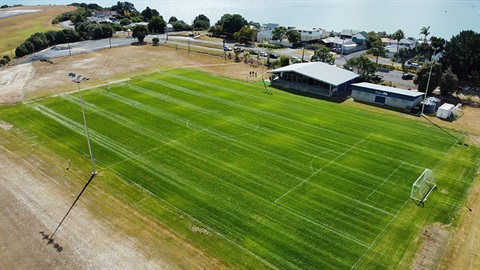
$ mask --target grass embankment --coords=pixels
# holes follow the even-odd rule
[[[438,128],[412,120],[277,91],[270,95],[262,93],[264,87],[191,70],[172,70],[133,79],[130,86],[113,85],[110,90],[95,89],[83,94],[94,154],[101,177],[94,182],[95,186],[166,227],[234,268],[349,269],[353,267],[379,269],[402,268],[410,263],[419,244],[415,239],[421,229],[432,223],[449,224],[463,203],[474,176],[480,152],[477,148],[458,144]],[[1,120],[13,124],[32,140],[40,142],[61,156],[77,156],[76,161],[88,167],[82,118],[78,94],[74,94],[31,102],[21,106],[2,108]],[[411,185],[426,167],[434,169],[440,191],[432,193],[425,208],[416,207],[409,199]],[[95,208],[107,203],[99,198]]]
[[[15,49],[29,37],[36,32],[45,32],[49,30],[61,30],[60,28],[52,25],[51,23],[54,18],[58,15],[65,12],[74,10],[76,7],[66,6],[21,6],[23,7],[18,7],[6,9],[7,10],[12,10],[19,9],[23,10],[32,9],[38,9],[42,11],[12,17],[0,19],[0,34],[2,38],[2,42],[0,42],[0,56],[4,55],[8,55],[13,58],[15,53]]]

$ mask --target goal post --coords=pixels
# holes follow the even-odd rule
[[[415,202],[417,206],[424,206],[424,203],[427,199],[431,192],[437,188],[436,183],[434,176],[433,171],[429,169],[425,169],[423,172],[417,179],[412,186],[411,194],[410,198]]]

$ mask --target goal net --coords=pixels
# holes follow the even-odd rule
[[[432,191],[436,189],[436,182],[434,176],[433,171],[429,169],[425,169],[423,173],[419,176],[412,186],[411,194],[410,198],[418,205],[416,206],[424,205],[424,203],[431,192]]]

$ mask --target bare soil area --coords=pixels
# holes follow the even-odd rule
[[[2,219],[0,226],[0,269],[61,268],[77,269],[108,268],[138,269],[161,268],[212,269],[227,267],[164,227],[131,210],[134,222],[119,214],[116,218],[123,221],[108,222],[100,221],[88,209],[80,205],[66,222],[56,240],[49,244],[48,237],[68,208],[79,190],[78,186],[72,187],[61,169],[51,173],[36,168],[52,166],[44,155],[32,156],[27,145],[21,152],[11,151],[11,141],[3,140],[0,135],[0,165],[2,172],[0,176],[0,215]],[[262,68],[213,56],[161,46],[144,45],[117,48],[61,58],[52,59],[55,64],[43,62],[0,68],[0,103],[13,104],[27,99],[38,98],[74,90],[77,86],[67,77],[70,72],[90,77],[89,81],[81,84],[83,89],[120,79],[179,67],[200,69],[211,73],[252,82],[261,80]],[[425,236],[427,240],[416,260],[421,265],[426,265],[422,257],[433,259],[437,265],[442,254],[446,254],[439,269],[475,269],[479,267],[480,251],[476,245],[480,240],[480,203],[479,194],[480,184],[478,180],[469,200],[473,211],[463,214],[460,230],[454,231],[445,252],[449,231],[440,228]],[[450,123],[430,116],[431,120],[440,125],[468,132],[470,141],[480,141],[480,109],[466,108],[464,117]],[[126,237],[122,232],[133,229],[131,224],[139,222],[151,232],[137,237]],[[129,207],[119,202],[107,206],[111,212]],[[12,132],[12,123],[1,123],[0,132]],[[101,191],[93,189],[89,196],[101,196]],[[249,71],[257,71],[257,78],[249,77]],[[355,106],[373,107],[357,103]],[[384,109],[372,107],[374,110],[385,111]],[[192,230],[199,231],[196,226]]]
[[[448,242],[450,236],[450,232],[438,225],[433,225],[426,228],[422,231],[423,243],[419,251],[416,256],[411,269],[416,270],[430,270],[437,269],[440,259],[441,259]]]

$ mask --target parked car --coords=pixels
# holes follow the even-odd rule
[[[232,51],[232,48],[229,46],[225,46],[224,49],[224,51]]]
[[[414,76],[413,74],[405,73],[402,74],[402,79],[407,80],[412,80]]]
[[[274,53],[270,53],[269,57],[273,59],[277,59],[278,57],[278,55]]]
[[[376,74],[373,78],[372,77],[373,82],[379,83],[383,81],[383,76],[381,75]]]
[[[267,53],[265,52],[260,52],[260,57],[267,57]]]
[[[253,50],[253,49],[248,52],[252,55],[257,55],[260,53],[256,50]]]
[[[239,50],[240,52],[244,52],[245,47],[244,46],[239,44],[235,44],[234,49],[235,51]]]

